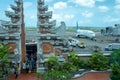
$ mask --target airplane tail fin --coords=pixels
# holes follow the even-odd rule
[[[78,20],[76,23],[76,33],[79,28],[78,22]]]

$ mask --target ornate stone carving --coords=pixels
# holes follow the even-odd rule
[[[56,29],[56,34],[63,37],[64,36],[66,31],[66,27],[65,22],[62,21],[60,26]]]
[[[44,54],[48,54],[52,52],[53,52],[53,45],[49,42],[43,42],[41,47],[42,47],[43,52]]]

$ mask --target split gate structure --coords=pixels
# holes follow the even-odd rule
[[[50,20],[52,17],[52,11],[48,11],[48,6],[45,5],[44,0],[38,0],[37,3],[37,30],[38,30],[36,35],[37,39],[37,55],[36,68],[37,72],[42,72],[46,70],[45,61],[48,58],[54,55],[56,55],[58,58],[59,62],[63,62],[67,59],[68,55],[68,51],[69,51],[66,37],[65,36],[66,26],[64,22],[61,22],[61,24],[58,28],[54,29],[56,24],[56,22],[55,20],[51,21]],[[23,2],[22,0],[15,0],[15,2],[17,5],[18,6],[11,5],[11,9],[12,8],[14,12],[6,11],[5,12],[7,17],[8,17],[12,20],[10,21],[0,21],[1,22],[0,29],[0,44],[8,45],[11,46],[11,47],[8,54],[9,54],[9,58],[13,61],[12,62],[18,65],[20,70],[21,70],[21,68],[23,60],[25,60],[26,56],[26,52],[25,37],[24,21],[24,17]]]
[[[11,21],[0,21],[1,22],[0,29],[0,44],[11,46],[10,47],[8,55],[9,53],[9,59],[11,59],[14,66],[15,65],[17,67],[19,67],[19,71],[21,69],[21,65],[23,60],[25,59],[26,53],[25,38],[24,23],[24,16],[23,12],[24,14],[23,7],[23,1],[21,0],[15,0],[16,6],[14,5],[10,5],[12,10],[13,10],[13,12],[9,11],[5,11],[6,16],[9,18],[10,18]]]
[[[67,41],[65,37],[66,26],[64,22],[61,22],[61,24],[57,29],[53,30],[54,26],[55,28],[56,22],[55,20],[51,21],[50,20],[52,17],[52,11],[48,11],[48,7],[49,6],[45,5],[44,0],[38,0],[37,3],[38,4],[37,11],[37,27],[38,31],[37,36],[37,71],[40,72],[45,71],[46,67],[45,66],[45,60],[53,55],[56,55],[58,58],[60,62],[64,62],[66,57],[68,56],[68,50]]]

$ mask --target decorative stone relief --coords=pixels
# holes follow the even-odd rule
[[[60,26],[56,29],[56,34],[63,37],[64,36],[66,31],[66,27],[65,22],[62,21]]]

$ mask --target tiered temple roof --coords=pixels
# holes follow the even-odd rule
[[[16,32],[20,32],[21,30],[20,31],[21,23],[22,19],[21,21],[22,17],[21,19],[22,15],[22,7],[21,9],[22,5],[22,0],[15,0],[15,1],[17,5],[18,6],[11,5],[11,9],[13,9],[13,12],[9,11],[5,11],[6,16],[10,18],[12,20],[8,22],[2,21],[1,24],[3,28],[4,26],[4,28],[9,30],[7,31],[13,33]]]

